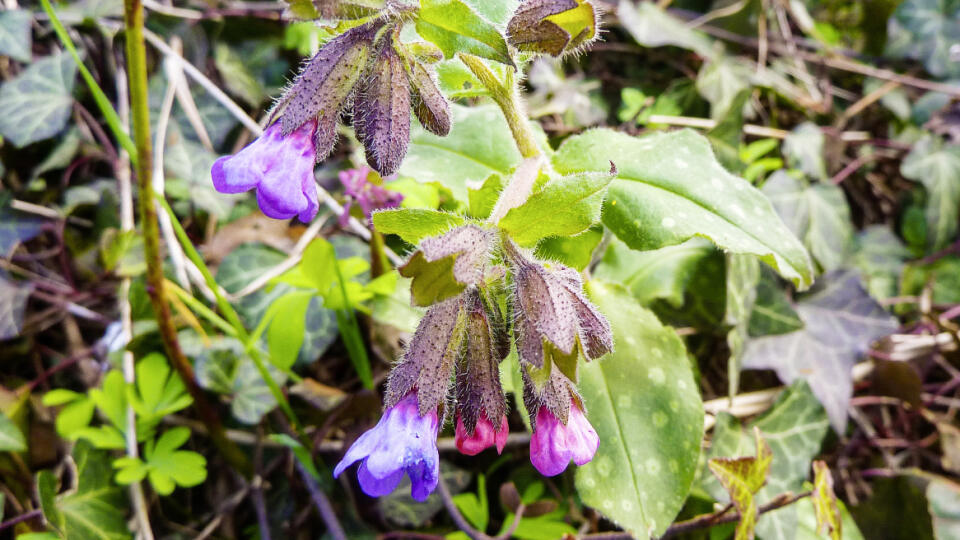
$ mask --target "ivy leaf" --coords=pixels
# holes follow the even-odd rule
[[[23,434],[13,421],[0,411],[0,452],[20,452],[26,449],[26,442]]]
[[[22,147],[34,142],[49,138],[62,131],[70,117],[73,101],[72,93],[76,74],[76,65],[70,55],[65,53],[59,53],[34,62],[16,78],[6,82],[0,88],[0,134],[11,141],[16,147]]]
[[[761,505],[786,492],[799,492],[810,470],[810,462],[818,453],[829,426],[827,415],[806,383],[798,381],[781,393],[771,408],[748,426],[749,430],[758,429],[771,450],[773,458],[766,485],[755,494],[756,504]],[[756,455],[754,442],[741,427],[737,419],[726,413],[719,413],[713,433],[713,440],[707,457]],[[797,518],[795,505],[791,505],[762,515],[757,520],[756,534],[765,540],[792,540],[795,534]],[[722,503],[729,500],[728,495],[715,478],[704,475],[701,486],[716,499]]]
[[[751,80],[754,70],[751,65],[739,59],[720,55],[704,65],[698,73],[696,81],[696,89],[711,105],[711,117],[716,120],[722,119],[725,114],[730,114],[740,95],[747,94],[739,104],[741,113],[751,88]]]
[[[577,492],[585,503],[595,508],[637,537],[659,536],[675,518],[688,494],[696,469],[703,429],[703,413],[701,401],[683,343],[670,328],[664,327],[651,312],[642,307],[622,288],[594,280],[587,285],[589,296],[609,319],[614,335],[615,351],[599,361],[580,366],[581,388],[590,421],[595,428],[602,442],[593,460],[576,471]]]
[[[423,38],[436,44],[448,59],[460,52],[467,53],[503,63],[513,65],[507,44],[503,36],[495,26],[484,19],[469,6],[460,0],[421,0],[416,26],[417,33]]]
[[[747,343],[743,364],[746,369],[774,369],[783,382],[790,383],[798,379],[806,380],[827,411],[833,426],[838,433],[843,433],[847,420],[847,407],[852,391],[852,367],[859,356],[864,353],[872,342],[897,330],[897,320],[891,316],[867,294],[855,272],[825,275],[818,283],[817,289],[793,306],[804,324],[804,329],[785,334],[754,339]]]
[[[728,173],[717,162],[707,140],[689,129],[637,138],[607,129],[596,129],[567,139],[553,157],[554,167],[562,174],[578,171],[607,172],[611,161],[617,164],[618,176],[610,185],[603,209],[603,222],[632,249],[649,250],[682,243],[695,235],[708,238],[725,251],[757,255],[802,289],[810,285],[814,274],[808,253],[775,213],[769,201],[747,182]]]
[[[814,486],[812,492],[812,503],[816,517],[818,532],[827,533],[832,540],[842,540],[842,521],[841,514],[833,487],[833,479],[829,469],[825,462],[817,460],[813,462],[814,478]]]
[[[753,256],[737,254],[726,254],[726,290],[724,322],[732,326],[727,335],[727,342],[730,349],[730,356],[728,360],[728,395],[732,398],[738,391],[741,366],[745,343],[748,338],[749,322],[758,296],[756,288],[760,278],[760,262]]]
[[[22,328],[26,303],[33,290],[33,285],[28,282],[21,284],[9,281],[0,273],[0,341],[10,339],[19,335]]]
[[[648,47],[658,47],[668,45],[680,47],[691,50],[705,58],[711,58],[717,53],[714,49],[712,40],[702,33],[690,28],[684,23],[648,1],[635,4],[632,0],[620,0],[617,9],[617,14],[621,23],[639,44]]]
[[[945,144],[939,138],[929,135],[916,143],[901,164],[901,172],[905,178],[922,183],[927,192],[927,200],[925,212],[928,232],[928,244],[934,250],[943,248],[956,236],[958,217],[960,217],[960,145]]]
[[[439,235],[456,226],[462,225],[465,221],[462,217],[454,214],[428,209],[401,208],[377,211],[372,216],[374,226],[381,234],[396,234],[408,243],[416,245],[422,238]]]
[[[754,496],[766,482],[773,457],[771,449],[761,436],[759,429],[754,428],[756,450],[754,456],[734,458],[713,458],[708,461],[708,467],[728,492],[733,503],[740,515],[740,519],[736,529],[735,540],[752,540],[758,514],[758,506],[755,500]]]
[[[195,452],[183,450],[177,450],[191,437],[189,428],[181,426],[166,431],[155,442],[151,441],[146,444],[144,453],[148,479],[159,495],[168,495],[173,492],[176,486],[189,487],[201,484],[206,478],[206,461],[203,456]]]
[[[900,280],[904,271],[905,261],[911,258],[908,249],[888,225],[870,225],[860,232],[855,240],[854,254],[851,260],[852,264],[861,272],[871,296],[881,300],[895,296],[899,290]]]
[[[748,337],[758,337],[785,334],[800,330],[805,326],[794,308],[777,278],[771,272],[762,271],[756,286],[756,299],[749,314],[748,325]]]
[[[951,47],[960,41],[960,3],[950,0],[907,0],[899,4],[889,22],[889,35],[887,54],[893,56],[908,57],[924,61],[925,68],[933,75],[940,78],[954,77],[960,75],[960,63],[953,57]]]
[[[779,215],[796,236],[800,237],[821,268],[825,271],[835,270],[844,263],[853,245],[854,232],[849,208],[841,187],[831,184],[818,184],[808,187],[785,171],[780,170],[773,174],[763,186],[762,191],[770,200]]]
[[[812,122],[804,122],[793,129],[785,139],[783,145],[783,152],[790,167],[799,169],[810,178],[822,181],[827,179],[826,165],[824,159],[824,135],[820,128]]]
[[[0,192],[0,256],[5,256],[18,244],[34,237],[42,231],[44,221],[34,216],[17,211],[11,207],[12,196],[7,192]]]
[[[616,173],[615,167],[611,166],[609,173],[582,173],[574,174],[548,182],[541,190],[535,192],[522,204],[509,210],[497,225],[510,234],[519,245],[526,247],[534,246],[542,239],[548,237],[566,237],[576,235],[586,230],[600,219],[600,213],[607,187],[613,179]]]
[[[0,12],[0,55],[6,55],[18,61],[26,63],[30,62],[32,58],[31,43],[31,29],[32,15],[30,11],[22,9],[10,9]]]
[[[949,480],[937,478],[930,482],[926,489],[926,496],[932,521],[935,537],[939,539],[957,538],[960,533],[960,486]]]
[[[399,175],[413,178],[422,183],[437,182],[449,188],[457,200],[468,201],[467,185],[472,184],[480,185],[492,174],[498,174],[505,178],[509,178],[514,167],[522,161],[522,157],[517,149],[508,126],[499,109],[493,105],[468,107],[452,104],[451,109],[453,121],[450,133],[445,137],[440,137],[418,126],[411,128],[411,140],[408,152],[399,170]],[[541,128],[533,122],[531,126],[540,139],[542,148],[548,147]],[[609,169],[609,162],[604,170]]]
[[[73,459],[77,467],[76,490],[57,496],[57,478],[49,471],[41,471],[38,475],[38,490],[44,515],[52,529],[60,538],[69,539],[80,538],[92,540],[125,540],[131,538],[125,519],[127,500],[122,489],[112,482],[110,459],[105,451],[95,450],[89,442],[81,440],[73,448]]]

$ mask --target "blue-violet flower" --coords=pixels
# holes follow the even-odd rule
[[[219,158],[214,164],[211,172],[214,186],[220,193],[241,193],[255,188],[258,204],[265,215],[277,219],[288,219],[296,216],[303,222],[308,223],[316,216],[319,207],[314,172],[316,153],[314,134],[317,124],[315,119],[305,123],[287,136],[282,135],[280,122],[276,122],[267,128],[259,138],[236,154]]]
[[[349,218],[351,205],[358,204],[369,224],[373,211],[380,209],[395,208],[399,206],[403,199],[402,193],[387,190],[382,184],[370,180],[370,175],[374,172],[368,167],[362,166],[355,169],[350,169],[339,172],[339,179],[344,188],[344,193],[348,199],[344,206],[344,210],[339,219],[341,226],[345,226]]]
[[[535,427],[530,442],[530,456],[532,464],[544,476],[554,476],[564,471],[572,459],[576,465],[583,465],[591,461],[599,445],[599,438],[596,432],[585,416],[577,401],[571,398],[571,405],[566,424],[563,423],[545,406],[539,408],[536,415]]]
[[[361,461],[358,471],[359,484],[366,494],[373,497],[386,495],[395,489],[406,472],[412,481],[411,494],[416,501],[424,501],[437,486],[439,475],[439,457],[436,443],[439,421],[436,410],[432,410],[424,416],[419,415],[417,393],[413,391],[409,393],[395,405],[388,408],[375,427],[363,434],[350,448],[334,470],[334,477],[338,477],[345,469],[357,461]]]

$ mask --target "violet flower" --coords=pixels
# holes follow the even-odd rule
[[[536,415],[535,427],[530,442],[530,456],[532,464],[543,476],[554,476],[564,471],[572,459],[576,465],[583,465],[591,461],[599,445],[599,438],[596,432],[585,416],[577,401],[571,398],[571,405],[566,425],[564,424],[545,406],[539,408]]]
[[[359,485],[368,496],[377,497],[388,494],[396,488],[405,473],[409,475],[412,483],[411,496],[422,503],[436,487],[439,479],[439,458],[436,442],[439,422],[436,409],[423,416],[419,415],[417,393],[413,391],[409,393],[395,405],[388,408],[376,426],[364,433],[349,449],[334,470],[334,477],[338,477],[345,469],[357,461],[361,461],[358,471]]]
[[[219,158],[214,164],[211,171],[214,187],[221,193],[241,193],[255,188],[258,203],[262,212],[271,218],[288,219],[297,216],[304,224],[309,222],[316,216],[319,206],[314,174],[315,151],[314,132],[317,124],[316,120],[310,120],[287,136],[282,135],[280,123],[276,122],[267,128],[259,138],[236,154]]]
[[[344,192],[348,199],[343,212],[339,218],[340,226],[346,226],[349,219],[350,208],[354,204],[359,205],[369,225],[373,211],[380,209],[393,208],[398,207],[403,199],[402,194],[385,189],[383,185],[370,181],[369,176],[373,171],[368,167],[362,166],[358,168],[341,171],[338,175],[340,181],[344,187]]]
[[[481,413],[477,420],[473,434],[469,434],[468,430],[464,424],[462,417],[458,415],[455,430],[455,445],[461,453],[472,456],[478,454],[490,446],[495,446],[499,455],[501,454],[506,444],[509,429],[507,425],[507,417],[503,414],[498,426],[494,426],[484,413]]]

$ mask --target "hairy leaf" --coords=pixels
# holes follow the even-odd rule
[[[513,65],[507,44],[499,30],[491,23],[487,21],[462,0],[421,0],[419,14],[416,23],[416,30],[419,35],[437,45],[448,59],[460,52],[467,53],[503,63]]]
[[[694,476],[703,428],[703,412],[700,398],[683,343],[672,330],[661,325],[654,315],[642,307],[621,288],[592,280],[587,286],[590,297],[609,319],[614,335],[615,351],[599,361],[580,366],[581,388],[589,420],[599,435],[601,443],[594,460],[576,471],[577,492],[585,503],[595,508],[636,536],[659,536],[673,520],[683,504]]]
[[[580,171],[607,171],[612,161],[618,169],[617,179],[610,184],[603,210],[603,222],[632,249],[649,250],[680,243],[696,235],[707,238],[726,251],[757,255],[801,288],[808,286],[812,280],[813,268],[805,249],[775,213],[769,201],[747,182],[728,173],[717,162],[707,140],[689,129],[639,138],[605,129],[596,129],[567,139],[554,156],[554,166],[562,174]]]
[[[454,227],[464,224],[464,219],[458,215],[435,210],[425,209],[403,208],[399,209],[388,209],[375,212],[372,217],[374,226],[379,233],[386,234],[396,234],[408,243],[416,245],[424,238],[441,234]]]

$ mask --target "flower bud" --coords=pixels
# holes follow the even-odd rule
[[[509,22],[507,28],[508,41],[521,51],[559,56],[571,52],[595,39],[597,35],[597,13],[592,3],[586,0],[527,0],[517,10]]]
[[[546,476],[554,476],[564,471],[571,459],[578,465],[583,465],[592,459],[599,445],[599,438],[583,413],[582,401],[577,394],[572,382],[557,370],[552,370],[546,383],[542,388],[537,388],[529,374],[527,369],[523,369],[522,374],[524,382],[524,402],[528,411],[533,432],[530,445],[530,460],[537,470]]]
[[[414,112],[422,126],[429,131],[440,136],[447,136],[451,128],[451,116],[449,103],[439,90],[430,72],[419,62],[411,62],[408,74],[413,96]]]
[[[305,66],[279,103],[283,110],[280,117],[283,133],[287,135],[315,117],[318,125],[315,138],[317,162],[327,157],[332,150],[336,140],[336,129],[343,107],[365,68],[373,39],[380,25],[370,23],[350,29],[325,44]]]
[[[410,137],[410,89],[408,80],[402,61],[388,41],[386,41],[370,70],[370,74],[360,83],[354,106],[354,128],[358,138],[365,148],[367,163],[382,175],[386,176],[395,172],[406,154]]]
[[[504,413],[496,426],[487,418],[485,414],[481,414],[472,433],[468,431],[463,421],[462,417],[458,416],[455,431],[455,443],[459,451],[463,454],[473,456],[492,446],[497,449],[497,453],[501,454],[506,444],[508,435],[507,418]]]
[[[515,292],[514,296],[515,326],[518,353],[521,360],[537,367],[543,367],[545,354],[549,351],[544,345],[546,341],[562,355],[575,358],[578,347],[588,359],[595,359],[613,350],[613,339],[609,324],[596,307],[584,296],[581,277],[575,270],[560,264],[551,264],[550,268],[525,258],[512,243],[508,241],[504,245],[514,271]]]
[[[499,364],[509,351],[501,346],[507,330],[502,326],[502,317],[491,315],[491,311],[499,311],[498,307],[485,303],[480,289],[470,288],[463,295],[467,317],[466,350],[457,367],[457,417],[458,440],[472,441],[464,447],[476,453],[490,445],[505,439],[508,429],[505,421],[506,402],[499,376]],[[493,419],[499,422],[495,427],[492,423]]]

